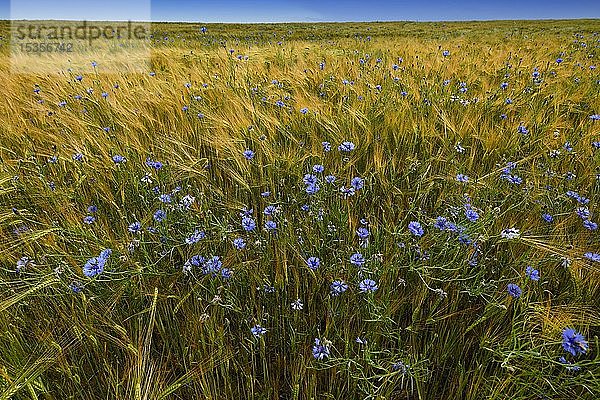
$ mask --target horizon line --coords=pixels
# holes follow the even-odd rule
[[[148,23],[171,23],[194,24],[242,24],[246,25],[263,24],[291,24],[330,23],[425,23],[440,22],[447,23],[470,22],[500,22],[523,21],[567,21],[590,20],[598,20],[600,23],[600,17],[575,17],[573,18],[526,18],[504,19],[472,19],[450,20],[441,20],[436,19],[428,20],[424,19],[410,20],[336,20],[309,20],[267,21],[203,21],[181,20],[144,20],[116,19],[112,20],[100,19],[53,19],[55,18],[47,19],[38,18],[26,19],[0,19],[1,22],[24,21],[54,21],[58,22],[63,21],[75,22],[79,21],[102,22],[125,22]]]

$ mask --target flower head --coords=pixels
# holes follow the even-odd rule
[[[571,328],[566,328],[562,333],[562,339],[563,337],[562,345],[564,350],[575,356],[586,353],[589,347],[588,343],[582,334],[578,332]]]
[[[335,280],[330,286],[330,292],[331,296],[337,296],[343,293],[348,289],[348,285],[342,280]]]
[[[320,266],[320,259],[317,257],[311,256],[313,257],[309,257],[306,261],[307,265],[310,269],[315,270]]]
[[[163,210],[160,209],[156,211],[153,216],[154,220],[158,222],[162,222],[166,217],[166,212]]]
[[[131,223],[128,227],[128,231],[135,234],[139,232],[140,231],[142,227],[141,223],[136,221],[136,222]]]
[[[83,274],[89,277],[93,277],[102,273],[107,260],[107,258],[101,257],[93,257],[87,261],[83,268]]]
[[[534,281],[539,281],[540,278],[539,271],[530,266],[527,266],[525,272],[527,277]]]
[[[413,221],[408,224],[408,228],[411,234],[415,236],[420,237],[424,234],[424,231],[420,223],[416,221]]]
[[[596,262],[600,262],[600,254],[592,252],[586,252],[584,255],[584,257],[592,261]]]
[[[521,296],[522,292],[521,288],[517,285],[513,283],[511,283],[507,285],[507,290],[510,295],[515,298],[517,298]]]
[[[365,239],[369,237],[370,233],[368,229],[364,227],[359,227],[357,231],[357,234],[360,239]]]
[[[350,152],[354,150],[355,149],[355,145],[353,142],[349,141],[346,141],[344,142],[338,146],[338,150],[341,152]]]
[[[378,288],[377,284],[374,280],[367,278],[360,282],[359,287],[361,293],[373,292],[377,290]]]
[[[358,266],[360,266],[364,264],[365,262],[363,255],[360,253],[354,253],[350,258],[351,265],[352,264]]]
[[[251,231],[255,229],[256,225],[256,223],[254,219],[248,216],[244,217],[243,217],[241,222],[243,229],[247,231]]]
[[[255,325],[255,326],[251,328],[251,331],[254,336],[257,337],[257,338],[262,336],[267,332],[265,328],[264,328],[259,325]]]
[[[463,174],[457,174],[456,179],[459,182],[463,183],[467,183],[469,181],[469,177]]]
[[[233,240],[233,245],[237,250],[241,250],[245,248],[246,244],[245,240],[242,238],[239,237]]]
[[[252,160],[253,159],[255,154],[252,150],[248,149],[247,149],[243,152],[243,156],[248,160]]]
[[[329,343],[329,342],[325,340],[321,341],[320,339],[316,338],[315,339],[315,344],[312,349],[313,357],[318,360],[321,360],[325,358],[328,358],[330,354]]]

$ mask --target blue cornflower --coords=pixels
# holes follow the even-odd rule
[[[102,251],[99,257],[93,257],[87,261],[83,268],[83,272],[85,276],[92,277],[101,274],[104,270],[105,265],[107,260],[110,255],[111,251],[110,249],[106,249]]]
[[[522,182],[522,178],[518,177],[520,176],[512,175],[503,175],[502,177],[507,180],[511,183],[518,185],[520,185]]]
[[[273,231],[273,230],[277,229],[277,224],[275,221],[271,220],[265,222],[265,229],[269,231]]]
[[[442,216],[438,216],[434,225],[435,228],[441,230],[445,230],[447,227],[448,222],[446,218]]]
[[[153,168],[156,170],[162,169],[163,165],[160,161],[155,161],[149,158],[147,158],[145,164],[149,167]]]
[[[135,234],[139,232],[140,231],[142,227],[141,223],[136,221],[136,222],[131,223],[128,227],[128,231]]]
[[[592,252],[586,252],[584,255],[584,257],[592,261],[599,262],[600,262],[600,254]]]
[[[95,220],[96,219],[92,216],[87,215],[89,216],[84,217],[83,222],[87,224],[92,224]]]
[[[507,290],[510,295],[515,298],[517,298],[521,296],[522,292],[521,288],[517,285],[513,283],[511,283],[507,285]]]
[[[80,282],[76,281],[71,282],[68,286],[73,292],[74,293],[80,293],[83,289],[83,287]]]
[[[562,333],[562,339],[563,337],[562,345],[563,349],[571,354],[575,356],[586,353],[589,347],[588,343],[582,334],[578,332],[571,328],[566,328]]]
[[[317,338],[315,338],[315,344],[312,349],[313,357],[318,360],[321,360],[329,357],[330,353],[329,345],[328,345],[327,341],[325,341],[321,342],[321,340]]]
[[[362,266],[365,262],[365,260],[362,254],[360,253],[354,253],[350,258],[351,265],[352,264],[358,266]]]
[[[263,336],[267,331],[267,330],[259,325],[255,325],[255,326],[251,328],[251,331],[254,336],[258,338],[259,337]]]
[[[504,82],[503,81],[500,85],[500,88],[504,90],[507,89],[508,85],[508,83]]]
[[[552,221],[554,220],[552,216],[553,215],[547,214],[549,213],[544,213],[543,215],[542,213],[542,218],[548,223],[554,222]]]
[[[448,221],[447,221],[445,225],[445,229],[451,232],[458,233],[462,233],[460,232],[464,231],[464,228],[452,222]]]
[[[514,162],[507,162],[506,166],[503,168],[502,172],[505,174],[510,174],[515,167],[516,167],[516,163]]]
[[[465,211],[465,215],[467,219],[471,222],[474,222],[478,220],[479,218],[479,217],[478,213],[474,210],[470,208],[467,208]]]
[[[261,193],[261,197],[268,197],[272,194],[271,193],[270,191],[266,191]]]
[[[73,160],[82,162],[83,160],[83,154],[81,153],[77,153],[72,156],[72,158]]]
[[[16,271],[19,272],[23,269],[30,265],[32,265],[35,263],[28,257],[27,256],[20,258],[17,262],[16,267]]]
[[[585,220],[585,219],[589,219],[591,214],[590,213],[589,209],[586,207],[578,207],[576,210],[577,215],[581,218]]]
[[[119,164],[124,163],[126,162],[126,158],[124,156],[118,155],[114,155],[112,158],[112,159],[115,164]]]
[[[360,282],[359,287],[360,292],[362,293],[373,292],[377,290],[378,288],[377,284],[374,280],[367,278]]]
[[[301,110],[300,108],[300,113],[305,114],[307,114],[308,110],[308,108],[302,108]]]
[[[205,263],[205,258],[199,255],[194,255],[188,260],[186,262],[183,267],[183,272],[187,274],[191,271],[192,267],[192,266],[197,267],[198,267]]]
[[[530,266],[527,266],[525,272],[527,277],[534,281],[539,281],[540,278],[539,271]]]
[[[442,54],[444,57],[448,57],[450,54],[449,50],[443,50]]]
[[[313,185],[317,183],[317,178],[315,175],[309,174],[305,174],[303,178],[303,182],[307,185]]]
[[[328,142],[325,141],[321,143],[324,151],[327,152],[331,151],[331,144]]]
[[[112,253],[112,249],[111,249],[108,248],[101,251],[99,257],[104,259],[108,259]]]
[[[338,150],[341,152],[350,152],[354,150],[355,149],[355,145],[353,142],[349,141],[346,141],[344,142],[338,146]]]
[[[315,270],[320,266],[320,259],[317,257],[311,256],[313,257],[309,257],[306,261],[307,265],[310,269]]]
[[[333,184],[335,182],[336,178],[334,175],[328,175],[325,177],[325,181],[330,184]]]
[[[364,181],[362,178],[358,177],[354,177],[351,181],[351,184],[354,189],[359,190],[363,188],[364,186]]]
[[[239,237],[233,240],[233,245],[237,250],[241,250],[245,248],[246,244],[245,240],[242,238]]]
[[[153,217],[155,221],[159,222],[163,221],[166,217],[166,212],[163,210],[159,209],[154,213]]]
[[[243,228],[247,231],[251,231],[255,229],[256,225],[256,224],[255,220],[247,216],[243,218],[242,219],[241,223]]]
[[[252,150],[248,149],[247,149],[243,152],[243,156],[248,160],[252,160],[253,159],[255,154]]]
[[[164,193],[166,194],[161,194],[159,197],[159,201],[163,203],[170,204],[172,201],[171,195]]]
[[[566,195],[578,201],[578,203],[583,204],[585,204],[584,205],[589,203],[589,199],[585,197],[574,191],[570,191],[572,190],[566,192]]]
[[[408,228],[410,232],[414,235],[418,237],[421,237],[424,233],[424,231],[420,223],[416,221],[413,221],[408,224]]]
[[[106,262],[106,258],[97,257],[93,257],[87,261],[83,268],[83,274],[89,277],[93,277],[100,274],[104,271],[104,267]]]
[[[359,227],[357,231],[357,234],[359,238],[364,239],[368,238],[368,237],[370,234],[369,230],[367,228],[363,227]]]
[[[220,271],[222,266],[222,261],[221,261],[219,256],[213,256],[213,257],[205,261],[204,264],[202,268],[202,272],[205,274],[214,274]]]
[[[319,164],[317,164],[313,166],[313,172],[318,173],[322,173],[324,170],[324,166]]]
[[[316,183],[312,184],[309,184],[306,188],[305,190],[307,194],[312,195],[318,192],[320,188]]]
[[[593,231],[597,229],[598,227],[598,225],[590,220],[588,219],[587,219],[583,221],[583,226],[587,229]]]
[[[221,271],[221,277],[224,279],[230,279],[233,275],[233,270],[228,268],[222,268]]]
[[[343,293],[348,289],[348,285],[342,280],[336,280],[331,283],[330,288],[330,292],[331,296],[337,296]]]
[[[465,183],[469,181],[469,177],[463,174],[457,174],[456,179],[458,182]]]
[[[185,243],[188,244],[194,244],[198,242],[202,239],[205,238],[206,235],[204,231],[195,230],[194,233],[185,239]]]
[[[264,212],[263,210],[264,215],[270,216],[274,215],[277,211],[277,207],[272,205],[268,205],[270,206],[265,207]]]

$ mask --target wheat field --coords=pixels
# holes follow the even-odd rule
[[[0,399],[600,399],[600,241],[597,227],[600,187],[600,20],[436,23],[373,23],[238,25],[153,23],[149,71],[110,71],[101,63],[50,74],[11,73],[9,43],[3,33],[0,67],[0,291]]]

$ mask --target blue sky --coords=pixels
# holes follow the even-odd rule
[[[288,1],[280,0],[238,0],[228,1],[206,0],[64,0],[60,1],[36,0],[0,0],[0,18],[29,19],[121,20],[185,21],[196,22],[256,22],[317,21],[387,21],[400,20],[423,21],[456,20],[593,18],[600,18],[600,0],[565,1],[549,0],[536,2],[523,0],[486,1],[462,0],[447,1],[433,0],[400,1],[388,0],[341,1],[321,0]]]

